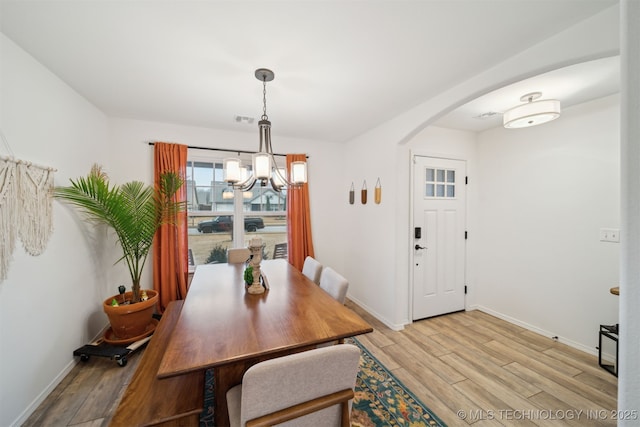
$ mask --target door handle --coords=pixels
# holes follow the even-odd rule
[[[426,249],[428,248],[424,247],[423,247],[418,244],[416,244],[414,248],[416,249],[414,250]]]

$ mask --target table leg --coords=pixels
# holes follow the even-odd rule
[[[214,409],[215,426],[220,427],[230,426],[227,404],[226,394],[229,389],[241,383],[245,371],[251,366],[241,362],[214,368],[214,392],[215,396]]]

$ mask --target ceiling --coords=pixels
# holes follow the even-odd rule
[[[542,92],[540,99],[560,99],[562,109],[619,92],[620,80],[620,56],[615,56],[581,63],[566,67],[536,76],[501,88],[476,99],[460,107],[439,119],[436,125],[444,127],[474,131],[480,131],[497,126],[502,126],[502,114],[507,110],[523,103],[520,99],[523,95],[535,92]]]
[[[102,0],[80,1],[44,0],[0,0],[0,24],[3,33],[109,116],[257,133],[256,125],[235,120],[237,115],[258,119],[262,112],[262,85],[254,76],[255,68],[266,67],[275,71],[275,80],[267,84],[267,112],[273,124],[272,135],[336,142],[347,141],[572,25],[618,3],[614,0],[401,0],[177,1]],[[500,125],[501,113],[484,120],[472,118],[488,112],[501,112],[520,103],[519,98],[531,88],[561,100],[564,107],[618,91],[618,60],[614,58],[571,67],[502,89],[475,100],[440,119],[437,125],[477,131]]]

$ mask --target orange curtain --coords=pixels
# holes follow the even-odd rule
[[[287,213],[288,235],[288,262],[301,271],[306,256],[314,256],[311,226],[308,182],[299,187],[290,187],[287,191]],[[295,161],[306,161],[306,155],[302,154],[288,154],[286,157],[287,170],[291,170],[291,163]]]
[[[179,212],[173,224],[163,224],[156,234],[153,246],[153,276],[154,288],[159,294],[159,310],[161,314],[171,301],[185,298],[187,291],[188,262],[187,215],[186,211]],[[187,146],[185,145],[156,142],[154,146],[154,182],[157,187],[159,178],[162,173],[171,171],[177,173],[185,182],[176,195],[177,200],[186,201],[186,182]]]

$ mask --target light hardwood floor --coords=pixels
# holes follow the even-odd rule
[[[358,338],[361,343],[449,426],[615,426],[617,379],[598,366],[597,358],[479,311],[461,312],[415,322],[399,332],[392,331],[349,300],[346,304],[373,325],[374,332]],[[93,358],[87,363],[78,364],[30,417],[23,426],[106,426],[143,353],[131,356],[124,369],[107,359]]]

